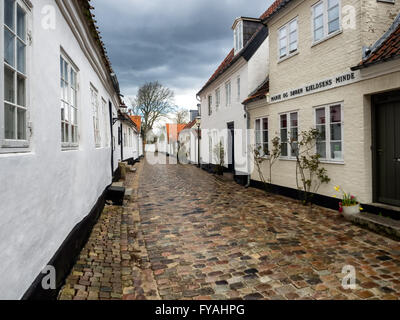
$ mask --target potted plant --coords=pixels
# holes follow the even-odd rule
[[[341,202],[339,204],[339,210],[343,215],[343,216],[347,218],[353,216],[358,213],[359,213],[361,209],[360,204],[355,196],[350,193],[347,193],[344,191],[338,186],[336,186],[335,189],[338,193],[340,190],[343,194],[343,197]]]

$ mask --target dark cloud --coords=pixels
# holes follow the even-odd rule
[[[123,93],[129,96],[135,95],[137,88],[146,81],[158,80],[168,87],[173,88],[178,96],[191,95],[199,90],[233,46],[233,35],[230,28],[235,18],[239,16],[259,17],[267,8],[273,0],[120,0],[94,0],[95,14],[109,55],[120,82]]]

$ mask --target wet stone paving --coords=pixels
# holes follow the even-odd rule
[[[243,187],[210,174],[191,165],[151,165],[143,159],[137,174],[130,173],[126,183],[133,185],[136,195],[124,205],[123,214],[102,216],[60,296],[61,299],[267,299],[275,300],[292,299],[398,299],[400,295],[400,243],[349,223],[337,212],[319,207],[308,208],[289,198],[267,194],[261,190]],[[123,233],[113,232],[114,242],[108,244],[107,235],[111,225],[121,216],[131,221]],[[344,289],[342,281],[347,274],[342,272],[345,266],[355,267],[356,283],[354,289]],[[97,251],[107,250],[111,254],[100,256],[89,256]],[[108,263],[104,257],[109,257]]]

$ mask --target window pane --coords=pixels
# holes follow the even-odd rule
[[[5,113],[4,117],[5,121],[5,139],[15,139],[15,107],[8,104],[5,104]]]
[[[14,30],[14,0],[4,0],[4,14],[5,24],[12,30]]]
[[[264,143],[268,143],[268,131],[263,131],[263,141]]]
[[[64,103],[64,119],[65,121],[69,121],[70,120],[69,111],[69,107],[67,103]]]
[[[9,102],[14,103],[15,103],[15,97],[14,78],[15,72],[10,69],[7,67],[5,67],[4,70],[4,99]]]
[[[261,129],[261,123],[260,119],[257,119],[255,123],[255,129],[256,131],[260,131]]]
[[[286,38],[284,38],[280,40],[280,48],[283,49],[281,48],[286,48],[287,41]]]
[[[25,13],[23,9],[18,5],[17,10],[17,34],[21,39],[25,41],[26,39],[26,28],[25,17]]]
[[[298,114],[296,113],[291,113],[290,115],[291,123],[291,127],[297,127],[298,125]]]
[[[285,38],[286,36],[286,27],[285,27],[281,29],[280,29],[279,33],[280,39]]]
[[[65,124],[65,134],[64,139],[65,137],[65,142],[69,142],[69,125],[67,124]]]
[[[337,122],[341,122],[341,106],[339,105],[335,106],[330,107],[330,112],[331,122],[333,123]]]
[[[328,8],[331,8],[339,4],[339,0],[328,0]]]
[[[18,126],[17,131],[17,138],[20,140],[26,140],[26,110],[25,110],[18,108],[17,115],[17,122]]]
[[[282,57],[286,55],[286,47],[282,48],[280,50],[280,57]]]
[[[341,125],[340,123],[338,124],[332,124],[331,127],[331,140],[336,141],[341,140],[342,138],[341,129]]]
[[[318,17],[318,16],[323,14],[323,3],[321,3],[317,5],[314,8],[314,17]]]
[[[335,160],[341,160],[343,159],[342,148],[342,143],[340,142],[332,142],[331,145],[331,158]]]
[[[61,125],[61,137],[62,137],[61,141],[64,142],[65,142],[65,126],[63,122]]]
[[[292,157],[296,157],[298,152],[298,144],[297,142],[293,142],[291,145],[291,155]]]
[[[290,133],[291,137],[291,141],[298,141],[298,129],[296,128],[292,128]]]
[[[288,156],[287,145],[287,143],[282,143],[281,146],[281,156],[285,157]]]
[[[297,20],[295,20],[291,22],[289,26],[289,31],[290,33],[296,30],[297,30]]]
[[[22,77],[18,75],[17,78],[17,103],[19,106],[23,106],[26,107],[26,94],[25,79]]]
[[[17,56],[18,64],[17,62],[19,72],[24,73],[26,72],[25,67],[25,46],[19,39],[17,42]]]
[[[320,158],[326,159],[326,143],[324,142],[317,142],[316,147],[317,145],[317,154],[318,154],[322,157]]]
[[[319,136],[317,140],[320,141],[325,141],[326,139],[326,126],[324,125],[317,125],[317,129],[319,133]]]
[[[317,41],[323,38],[323,28],[319,28],[321,29],[315,30],[314,35],[314,41]]]
[[[329,21],[328,29],[328,33],[331,33],[336,31],[339,30],[339,19],[335,19],[337,20],[334,20],[330,22]]]
[[[65,120],[65,106],[63,102],[61,102],[61,119],[62,121]]]
[[[294,40],[294,41],[290,43],[289,48],[290,53],[291,53],[297,50],[297,40]]]
[[[316,110],[316,124],[325,124],[326,122],[325,112],[325,108],[321,108]]]
[[[286,115],[282,115],[280,116],[281,122],[281,128],[287,128],[287,115],[285,114]]]
[[[328,22],[330,22],[339,18],[339,7],[337,6],[328,10]]]
[[[281,129],[281,139],[282,143],[286,143],[288,139],[287,134],[287,129]]]
[[[265,118],[263,120],[263,130],[268,130],[268,120],[269,119]]]
[[[62,57],[60,57],[60,71],[61,79],[64,79],[64,66],[63,68],[64,64],[64,61]]]
[[[5,62],[14,67],[15,65],[14,57],[15,55],[15,50],[14,46],[15,42],[15,36],[11,34],[8,30],[4,29],[4,58]]]

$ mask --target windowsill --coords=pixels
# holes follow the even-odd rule
[[[330,160],[320,159],[320,162],[324,164],[330,164],[343,165],[345,164],[344,160]]]
[[[286,161],[296,161],[298,160],[294,157],[280,157],[279,160]]]
[[[296,51],[288,55],[278,59],[278,63],[277,61],[278,64],[291,58],[299,54],[299,52],[297,49]]]
[[[77,151],[79,149],[79,145],[71,144],[62,144],[62,151]]]
[[[11,156],[26,155],[33,154],[31,150],[27,149],[11,148],[5,148],[1,149],[0,147],[0,156],[5,156],[3,157]]]
[[[321,39],[312,43],[311,48],[318,45],[319,44],[324,42],[340,34],[342,34],[343,30],[339,30],[337,31],[336,31]]]

